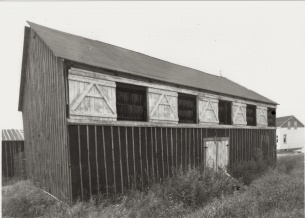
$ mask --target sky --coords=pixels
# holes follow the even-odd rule
[[[0,98],[1,102],[0,113],[0,129],[23,129],[22,114],[18,110],[19,91],[22,59],[24,26],[28,26],[27,21],[32,22],[66,32],[101,41],[149,55],[154,57],[216,75],[221,75],[242,85],[278,103],[277,116],[294,115],[305,124],[305,2],[274,1],[226,2],[180,2],[94,2],[0,2]]]

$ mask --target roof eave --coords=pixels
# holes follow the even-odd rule
[[[28,54],[29,42],[30,28],[25,26],[24,32],[24,36],[23,53],[22,59],[21,76],[20,83],[19,98],[18,111],[22,111],[23,102],[24,92],[25,82],[26,78],[26,74],[27,62]]]

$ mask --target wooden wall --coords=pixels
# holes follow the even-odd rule
[[[20,177],[25,178],[26,176],[26,168],[25,164],[26,164],[25,158],[24,147],[24,141],[2,141],[2,178]]]
[[[55,57],[53,53],[48,47],[33,30],[31,30],[29,40],[29,46],[26,73],[26,81],[24,93],[24,99],[22,107],[25,142],[25,148],[27,171],[28,176],[34,183],[62,200],[69,200],[71,192],[70,187],[69,156],[67,138],[66,111],[64,69],[64,63],[62,59]]]
[[[70,142],[71,171],[72,185],[72,194],[74,201],[78,198],[86,200],[95,195],[103,195],[107,196],[121,193],[133,187],[144,189],[152,182],[155,182],[172,175],[172,168],[181,168],[185,170],[191,167],[195,167],[205,162],[205,149],[204,142],[207,138],[216,137],[228,137],[229,144],[228,148],[229,158],[229,164],[248,161],[253,158],[254,148],[258,147],[262,148],[264,157],[276,161],[276,148],[275,129],[223,129],[205,128],[166,127],[141,126],[107,125],[72,125],[68,125]]]

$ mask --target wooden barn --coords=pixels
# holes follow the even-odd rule
[[[277,128],[276,132],[277,142],[277,150],[280,151],[294,150],[298,149],[303,148],[305,147],[305,131],[304,124],[298,119],[295,116],[291,115],[292,116],[288,116],[280,117],[276,118],[276,124]]]
[[[23,56],[20,91],[19,108],[23,115],[28,176],[46,190],[61,199],[69,201],[78,199],[85,200],[94,195],[111,195],[121,193],[133,187],[142,189],[151,183],[170,176],[173,168],[181,168],[185,170],[203,164],[217,170],[221,168],[225,169],[228,165],[252,160],[254,148],[261,148],[265,157],[276,162],[276,138],[275,115],[277,103],[228,79],[185,67],[112,45],[55,30],[29,22],[30,28],[25,27]]]
[[[26,177],[25,155],[24,148],[24,135],[23,130],[11,129],[6,129],[2,130],[2,178],[6,178],[6,179],[14,177],[22,177],[22,178]]]

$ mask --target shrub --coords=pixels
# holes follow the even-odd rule
[[[180,169],[173,177],[168,179],[162,185],[158,187],[156,192],[163,198],[168,198],[173,201],[179,203],[183,203],[184,206],[197,207],[202,206],[206,204],[214,198],[221,198],[234,192],[234,187],[242,185],[235,179],[226,175],[221,171],[216,173],[212,169],[208,169],[203,170],[198,168],[199,169],[193,169],[184,174]]]
[[[230,166],[229,167],[228,171],[234,178],[241,179],[245,185],[249,185],[254,179],[258,178],[266,172],[269,168],[273,166],[273,162],[268,159],[266,160],[263,159],[262,150],[259,148],[255,148],[253,157],[254,156],[253,160],[247,162],[239,163],[234,164]]]
[[[43,215],[46,209],[54,204],[55,202],[43,193],[37,189],[28,181],[20,181],[15,184],[3,187],[2,192],[2,212],[4,216],[19,217],[37,217]]]
[[[296,166],[289,175],[278,170],[269,170],[262,176],[251,183],[246,190],[237,194],[228,196],[222,199],[215,199],[205,207],[189,215],[188,217],[211,217],[215,218],[222,217],[304,217],[304,171],[303,167],[297,168]],[[303,165],[299,158],[299,162],[294,166]],[[284,160],[281,164],[290,161],[288,160]]]

